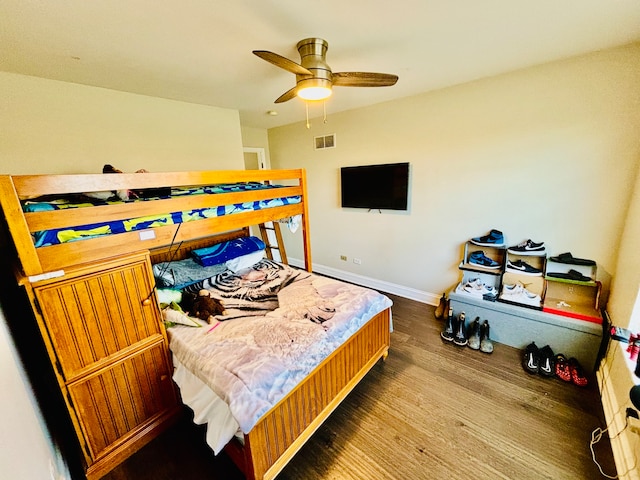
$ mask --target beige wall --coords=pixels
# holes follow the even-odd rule
[[[330,114],[326,125],[316,118],[309,131],[302,123],[268,130],[273,168],[307,168],[309,184],[312,251],[317,268],[377,284],[379,280],[391,282],[391,288],[431,302],[460,279],[458,268],[465,240],[494,228],[502,229],[511,245],[527,238],[546,242],[551,255],[567,252],[598,260],[598,278],[612,288],[609,310],[614,324],[627,327],[640,283],[640,134],[640,43],[545,65],[373,107],[337,114]],[[340,166],[411,161],[413,172],[410,212],[374,214],[339,208],[339,170]],[[613,342],[599,375],[599,386],[612,437],[624,427],[629,388],[640,380],[632,374],[623,347]],[[635,465],[640,439],[627,430],[612,440],[620,475]],[[337,148],[314,151],[312,137],[335,132]],[[301,258],[299,243],[287,235],[289,256]],[[640,478],[636,467],[621,478]],[[337,89],[331,101],[338,102],[342,92]],[[353,255],[362,259],[361,266],[350,261]],[[640,317],[631,327],[640,332]],[[348,263],[338,259],[341,254],[350,256]]]
[[[234,110],[198,105],[33,77],[0,72],[0,96],[3,106],[0,110],[0,173],[21,174],[72,173],[100,173],[104,164],[109,163],[129,173],[142,168],[152,171],[170,171],[235,169],[242,168],[242,143],[238,112]]]
[[[0,421],[2,425],[2,434],[0,434],[0,471],[4,479],[50,479],[50,464],[60,476],[67,474],[60,456],[51,445],[49,438],[44,435],[44,423],[28,382],[22,370],[8,330],[2,310],[0,310],[0,361],[2,365],[0,372],[0,391],[2,391],[0,407]]]
[[[571,251],[574,255],[597,259],[600,279],[608,283],[616,268],[617,252],[640,159],[640,43],[554,63],[367,108],[333,114],[328,103],[328,123],[315,118],[309,131],[300,123],[268,130],[272,167],[277,168],[306,167],[309,180],[311,238],[315,264],[416,290],[428,301],[458,282],[463,242],[494,227],[503,231],[511,244],[529,238],[547,243],[550,255]],[[371,213],[339,208],[339,170],[341,166],[411,161],[413,179],[409,213]],[[313,136],[336,133],[336,148],[314,151]],[[300,258],[299,242],[290,242],[290,256]],[[337,89],[330,102],[338,102],[348,91]],[[353,264],[351,257],[361,258],[362,265]],[[349,261],[340,261],[340,255],[348,255]]]

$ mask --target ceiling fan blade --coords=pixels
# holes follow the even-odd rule
[[[310,71],[301,65],[278,54],[269,51],[259,50],[254,50],[253,53],[257,56],[270,63],[276,66],[284,69],[292,73],[299,75],[313,75]]]
[[[276,99],[274,103],[283,103],[292,99],[296,97],[296,91],[297,87],[294,87],[289,90],[283,94],[277,99]]]
[[[397,81],[399,76],[391,74],[364,72],[341,72],[332,74],[332,82],[334,86],[361,87],[374,87],[393,86]]]

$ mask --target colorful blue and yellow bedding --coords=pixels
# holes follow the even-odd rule
[[[300,203],[300,196],[294,196],[246,202],[208,208],[202,208],[159,215],[147,216],[102,223],[96,223],[65,228],[34,232],[34,245],[38,247],[58,244],[108,235],[140,230],[228,215],[242,212],[276,207],[286,205]],[[23,201],[23,210],[27,212],[39,212],[104,205],[120,204],[136,201],[145,201],[156,200],[170,197],[161,197],[143,198],[126,201],[119,200],[115,195],[111,200],[101,200],[87,197],[61,198],[42,200],[38,199]],[[279,187],[260,183],[240,183],[208,186],[171,188],[171,198],[190,195],[217,194],[267,189]]]

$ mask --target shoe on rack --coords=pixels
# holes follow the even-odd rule
[[[574,358],[570,358],[568,364],[571,376],[572,383],[580,387],[586,387],[588,384],[588,380],[581,366],[578,361]]]
[[[527,346],[523,352],[522,363],[524,370],[529,373],[533,374],[537,374],[539,371],[539,350],[534,341]]]
[[[542,255],[545,251],[545,247],[544,242],[534,242],[530,239],[529,239],[514,246],[508,247],[508,252],[515,254],[522,255]]]
[[[483,236],[475,237],[471,239],[471,242],[477,245],[484,246],[488,246],[501,247],[505,246],[504,237],[501,231],[494,229],[492,229],[489,233]]]
[[[555,278],[567,279],[568,280],[586,282],[592,282],[593,280],[592,278],[588,277],[573,269],[566,273],[555,272],[551,272],[547,273],[547,276]]]
[[[562,354],[557,354],[555,358],[555,372],[557,377],[566,382],[572,382],[572,377],[571,370],[567,358]]]
[[[500,263],[486,256],[483,251],[473,251],[469,256],[469,262],[470,264],[479,266],[491,269],[496,269],[501,267]]]
[[[537,307],[540,307],[542,300],[540,296],[529,291],[520,284],[504,284],[499,298],[504,301]]]
[[[455,328],[455,334],[453,339],[453,343],[458,346],[462,347],[467,345],[468,341],[466,337],[465,320],[465,313],[461,312],[459,315],[457,324]]]
[[[536,268],[521,260],[517,260],[512,262],[507,260],[506,270],[509,272],[518,273],[526,275],[537,276],[542,276],[542,270]]]
[[[475,317],[477,318],[470,324],[469,329],[467,333],[468,342],[467,346],[474,350],[479,350],[481,341],[480,336],[480,321],[479,317]]]
[[[469,294],[479,298],[490,300],[495,300],[499,292],[492,286],[482,283],[481,279],[477,278],[469,281],[465,283],[460,292],[461,293]]]
[[[555,355],[553,351],[549,345],[547,345],[539,350],[539,372],[541,376],[547,377],[551,377],[555,376]]]
[[[441,333],[441,338],[445,341],[452,342],[454,338],[455,333],[454,332],[454,320],[453,315],[451,307],[445,319],[445,325],[443,330]]]
[[[488,354],[492,353],[494,349],[493,343],[490,338],[490,328],[489,324],[486,319],[480,327],[480,351]]]
[[[561,263],[577,265],[591,266],[595,266],[596,262],[592,260],[573,257],[570,252],[566,252],[554,257],[550,257],[550,260],[554,262]]]
[[[441,297],[438,305],[435,310],[434,314],[435,318],[439,320],[443,318],[445,313],[447,310],[447,302],[446,295],[443,293]]]

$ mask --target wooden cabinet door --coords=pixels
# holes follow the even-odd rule
[[[177,402],[164,341],[147,348],[112,365],[68,385],[69,396],[78,414],[80,426],[84,433],[90,457],[95,461],[107,455],[114,449],[143,435],[149,426],[162,421],[161,417],[176,407]]]
[[[39,308],[43,334],[49,338],[51,360],[57,364],[60,385],[64,392],[76,432],[83,447],[87,478],[98,479],[159,433],[179,412],[178,401],[173,381],[167,340],[154,290],[148,255],[140,253],[80,268],[59,279],[47,281],[33,288]]]
[[[158,341],[164,338],[160,317],[147,262],[145,257],[137,256],[138,261],[114,266],[108,269],[53,283],[36,289],[36,294],[63,377],[67,382],[91,372],[97,362],[106,361],[140,342],[156,337]]]

